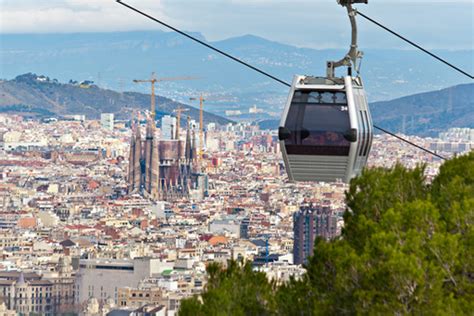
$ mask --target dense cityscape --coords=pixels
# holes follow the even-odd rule
[[[10,315],[35,313],[49,315],[72,313],[83,315],[106,315],[113,311],[133,312],[137,315],[176,315],[182,299],[202,292],[207,282],[206,267],[211,261],[226,265],[230,259],[251,262],[254,268],[265,272],[268,278],[281,282],[300,277],[305,271],[303,265],[312,253],[316,235],[329,240],[338,237],[344,224],[346,183],[291,183],[287,180],[276,131],[264,130],[249,123],[237,123],[220,126],[214,123],[207,124],[201,137],[198,123],[188,118],[162,117],[157,127],[144,113],[125,121],[115,120],[112,113],[103,113],[100,120],[90,120],[81,114],[59,119],[28,120],[18,115],[0,115],[0,255],[0,315]],[[387,135],[376,135],[369,160],[369,167],[393,167],[397,162],[409,168],[425,163],[425,175],[428,182],[436,175],[441,164],[440,159]],[[474,146],[474,129],[453,128],[435,138],[405,137],[446,157],[470,151]]]
[[[474,110],[472,1],[370,1],[366,0],[296,1],[242,1],[98,0],[0,1],[0,316],[147,316],[474,315]]]

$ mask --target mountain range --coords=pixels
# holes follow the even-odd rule
[[[0,78],[11,79],[19,74],[31,72],[39,74],[45,74],[62,82],[67,82],[71,79],[80,81],[89,79],[102,88],[121,91],[149,92],[149,86],[134,84],[132,79],[148,79],[154,70],[159,77],[198,76],[200,80],[163,82],[158,85],[157,90],[159,94],[181,102],[187,101],[189,97],[205,92],[233,98],[239,100],[227,103],[207,104],[207,110],[223,115],[227,109],[240,109],[244,112],[254,105],[265,110],[267,117],[278,117],[288,91],[286,87],[209,50],[175,33],[156,31],[137,31],[132,32],[55,34],[2,34],[0,41]],[[419,51],[410,50],[366,49],[361,72],[371,102],[388,100],[416,93],[441,89],[467,82],[464,77]],[[290,83],[294,74],[324,75],[326,61],[340,59],[347,51],[338,49],[327,49],[319,50],[292,46],[251,35],[246,35],[209,43]],[[471,73],[473,68],[473,50],[458,51],[443,50],[434,52]],[[202,40],[207,41],[200,33],[191,33]],[[364,50],[363,35],[359,46]]]

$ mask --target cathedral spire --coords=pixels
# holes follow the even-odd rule
[[[141,166],[140,162],[141,158],[141,137],[140,132],[139,123],[135,122],[132,127],[132,133],[130,143],[129,163],[128,170],[128,178],[129,192],[135,192],[140,189],[141,181]]]
[[[158,144],[155,138],[155,125],[154,121],[148,117],[146,130],[145,151],[145,189],[153,198],[157,198],[158,185],[159,171],[159,167]]]
[[[190,163],[193,157],[192,157],[191,130],[190,122],[190,118],[188,115],[187,120],[187,130],[186,134],[185,153],[185,157],[186,163]]]

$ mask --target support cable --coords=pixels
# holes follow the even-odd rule
[[[203,41],[196,38],[146,13],[140,10],[125,3],[121,0],[116,0],[116,2],[131,10],[136,12],[180,34],[220,54],[251,69],[263,75],[288,87],[291,87],[291,84],[245,62]],[[377,126],[378,125],[372,125],[377,129],[398,139],[421,150],[426,152],[443,160],[446,160],[446,158],[430,150],[415,144],[412,142],[389,131]]]
[[[116,0],[116,2],[158,23],[196,42],[210,49],[247,67],[255,71],[276,81],[288,86],[292,86],[290,84],[270,74],[247,63],[219,49],[212,46],[207,43],[192,36],[156,18],[125,3],[120,0]]]
[[[446,158],[428,149],[418,145],[404,138],[393,133],[374,124],[373,126],[377,129],[402,141],[423,151],[439,158],[443,160],[446,160]]]
[[[471,79],[474,79],[474,76],[470,74],[456,66],[450,63],[444,59],[438,56],[410,40],[385,26],[357,10],[357,14],[361,16],[367,20],[371,22],[399,38],[413,46],[422,51],[453,69],[458,72],[466,76]]]

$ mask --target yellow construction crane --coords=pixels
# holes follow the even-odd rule
[[[179,107],[172,111],[176,113],[177,113],[176,131],[176,137],[174,137],[178,140],[179,139],[180,127],[181,113],[184,112],[189,111],[189,109],[183,108],[181,106],[177,106]]]
[[[198,98],[194,97],[189,98],[191,101],[195,100],[199,100],[200,104],[199,126],[199,141],[198,158],[200,162],[202,159],[203,149],[204,145],[203,128],[203,104],[205,100],[203,95],[201,94]]]
[[[156,114],[155,99],[155,83],[159,82],[168,81],[175,81],[190,80],[194,80],[199,78],[191,77],[174,77],[156,78],[154,73],[153,71],[150,79],[142,80],[133,80],[134,83],[151,83],[151,113],[150,115],[154,122]]]
[[[190,100],[192,101],[199,100],[200,104],[200,108],[199,125],[199,147],[198,154],[199,160],[202,160],[202,157],[204,145],[203,122],[203,109],[204,101],[229,101],[229,99],[218,97],[204,97],[202,93],[199,97],[191,97]]]

